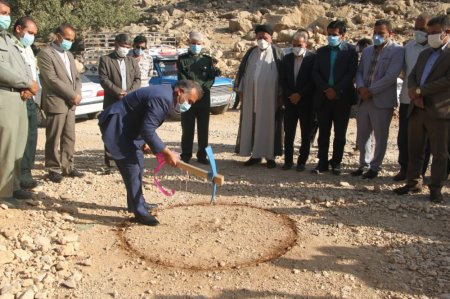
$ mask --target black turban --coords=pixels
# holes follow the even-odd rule
[[[265,32],[272,36],[273,34],[273,27],[269,24],[260,24],[262,25],[257,25],[255,28],[255,33],[261,32]]]

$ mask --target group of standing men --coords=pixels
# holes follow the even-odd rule
[[[280,107],[284,107],[284,164],[282,169],[287,170],[293,167],[293,146],[297,124],[300,121],[301,145],[296,167],[296,171],[304,171],[309,154],[316,116],[319,128],[318,147],[318,163],[312,173],[318,174],[330,171],[335,175],[340,175],[348,125],[352,105],[357,104],[357,147],[360,152],[359,167],[350,174],[367,179],[377,178],[386,152],[390,126],[394,110],[397,105],[397,79],[403,70],[404,79],[400,110],[400,128],[398,137],[400,172],[395,176],[395,180],[408,180],[405,186],[393,190],[399,195],[418,192],[422,189],[422,171],[428,139],[433,160],[431,168],[430,201],[442,202],[441,190],[448,174],[447,165],[449,156],[450,86],[450,21],[447,15],[432,17],[420,14],[415,23],[415,39],[403,47],[394,42],[392,24],[387,20],[377,20],[373,29],[372,45],[357,49],[346,41],[346,27],[343,21],[332,21],[327,28],[328,45],[320,47],[315,54],[307,49],[308,33],[299,29],[292,39],[292,53],[285,55],[272,43],[273,28],[269,25],[258,25],[255,30],[257,45],[248,50],[240,65],[236,82],[242,109],[236,151],[241,155],[250,157],[243,165],[250,166],[261,162],[262,158],[266,159],[268,168],[276,168],[274,157],[281,154],[280,145]],[[330,134],[333,126],[334,136],[331,159],[329,159]],[[372,154],[372,139],[375,143]],[[362,52],[359,60],[357,52]]]

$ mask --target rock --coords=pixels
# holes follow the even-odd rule
[[[297,274],[301,273],[301,271],[297,269],[293,269],[292,272],[293,274]]]
[[[226,265],[227,264],[223,261],[220,261],[218,265],[220,266],[218,267],[225,267]]]
[[[0,251],[0,266],[4,264],[6,264],[10,263],[14,260],[15,254],[13,252],[9,251]]]
[[[237,19],[231,19],[229,22],[229,28],[230,32],[234,32],[241,31],[245,33],[246,33],[252,30],[253,28],[252,22],[250,20],[246,19],[241,19],[235,18]]]
[[[277,41],[280,42],[291,42],[292,40],[293,35],[296,33],[296,30],[290,29],[284,29],[286,30],[282,30],[279,32]]]
[[[33,245],[34,241],[33,240],[30,236],[26,235],[24,235],[20,238],[20,242],[21,242],[23,246],[28,247],[32,245]]]
[[[55,266],[56,270],[59,271],[63,270],[68,268],[68,263],[64,261],[62,261],[58,262]]]
[[[450,293],[444,293],[446,294],[442,294],[437,298],[442,299],[450,299]]]
[[[8,210],[10,208],[5,204],[0,204],[0,208],[4,210]]]
[[[22,294],[19,298],[20,299],[34,299],[35,293],[32,289],[29,289],[27,290],[23,293]]]
[[[396,210],[401,206],[397,203],[393,203],[395,204],[390,204],[388,207],[389,210]]]
[[[32,256],[26,251],[21,249],[17,249],[13,251],[13,252],[17,259],[18,259],[22,262],[23,262],[29,259]]]
[[[8,293],[0,295],[0,299],[15,299],[15,298],[14,294]]]
[[[34,240],[34,245],[35,243],[36,248],[41,250],[44,252],[48,251],[49,250],[51,246],[51,242],[50,239],[43,236],[37,235]]]
[[[69,277],[68,279],[61,283],[61,285],[67,288],[71,289],[75,289],[76,287],[76,282],[73,277]]]
[[[342,180],[339,184],[341,185],[339,186],[346,187],[350,187],[351,186],[350,183],[343,181]]]
[[[389,0],[383,4],[382,8],[385,13],[388,13],[393,12],[394,14],[398,14],[406,10],[406,5],[404,1],[402,0]]]
[[[302,28],[300,27],[306,28],[320,17],[325,15],[325,8],[321,5],[302,4],[292,9],[281,9],[273,13],[268,14],[264,16],[264,22],[269,23],[273,25],[276,32],[280,32],[281,30],[290,28],[293,29]]]

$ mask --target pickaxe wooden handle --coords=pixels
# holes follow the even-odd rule
[[[209,180],[210,178],[209,172],[205,170],[179,160],[176,165],[177,168],[184,170],[193,175],[197,177]],[[213,179],[215,184],[219,185],[220,186],[224,184],[224,176],[219,174],[216,174]]]

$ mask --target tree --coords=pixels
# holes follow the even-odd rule
[[[13,13],[13,19],[23,16],[30,16],[35,20],[39,28],[39,36],[44,37],[62,23],[69,23],[79,31],[91,30],[98,31],[104,29],[117,29],[132,22],[136,22],[139,18],[139,10],[134,6],[135,0],[18,0],[13,3],[12,9]]]

